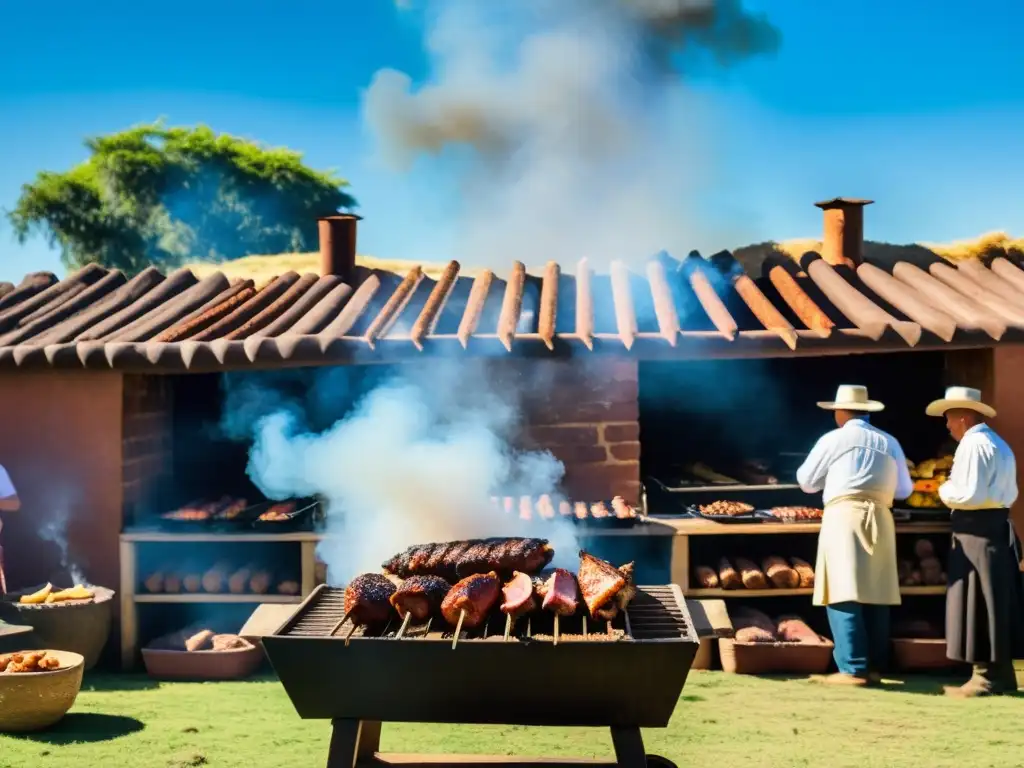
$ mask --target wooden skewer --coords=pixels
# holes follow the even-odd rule
[[[456,626],[452,644],[453,651],[456,648],[459,637],[466,613],[464,609],[460,611],[460,615]]]
[[[344,642],[346,647],[348,647],[351,638],[358,627],[354,622],[351,628],[345,638]]]
[[[631,625],[629,616],[628,611],[624,610],[622,612],[624,616],[626,631],[627,636],[632,637]]]
[[[424,635],[430,634],[429,633],[433,619],[431,616],[428,620],[424,630]]]
[[[508,642],[513,624],[512,618],[512,614],[508,613],[506,615],[506,619],[503,642]]]
[[[411,612],[407,612],[404,618],[401,626],[396,635],[396,639],[401,639],[405,632],[411,621],[412,616]]]
[[[609,637],[613,637],[613,632],[612,621],[608,619],[607,624],[607,633]]]
[[[349,617],[351,612],[346,612],[342,618],[333,627],[328,636],[332,637],[336,634],[343,624],[347,621]]]
[[[587,617],[585,613],[582,618],[582,625],[584,639],[588,637],[588,628]]]
[[[557,646],[559,640],[560,634],[560,616],[557,612],[554,615],[554,630],[553,645]]]
[[[528,616],[527,631],[527,637],[532,637],[532,622],[530,618]]]

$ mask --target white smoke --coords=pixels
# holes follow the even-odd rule
[[[376,74],[364,97],[364,118],[385,160],[398,170],[408,170],[423,154],[449,158],[466,192],[454,218],[459,251],[452,255],[468,264],[506,264],[529,255],[570,261],[586,256],[600,269],[612,259],[646,258],[662,249],[680,252],[709,246],[726,234],[710,231],[700,205],[714,176],[712,127],[705,102],[676,75],[684,65],[700,63],[705,53],[721,66],[774,49],[779,40],[771,24],[744,11],[738,0],[518,0],[509,3],[473,0],[427,0],[425,47],[432,63],[428,80],[417,88],[405,73],[385,69]]]
[[[409,369],[367,393],[347,416],[320,434],[308,432],[292,408],[278,411],[258,421],[248,471],[255,484],[271,499],[319,494],[328,501],[327,534],[318,554],[328,566],[331,583],[343,583],[360,572],[377,571],[388,557],[412,544],[455,539],[507,535],[535,535],[550,539],[557,554],[571,561],[577,550],[572,524],[561,521],[526,522],[491,507],[491,495],[554,495],[565,468],[548,452],[516,452],[507,441],[517,425],[518,408],[514,399],[489,378],[482,364],[434,362],[427,368]]]
[[[39,532],[40,539],[56,544],[59,550],[61,568],[71,579],[74,585],[87,583],[84,573],[71,557],[69,547],[68,525],[70,516],[69,511],[72,502],[69,491],[64,491],[64,497],[56,506],[56,510],[52,517],[41,526]]]

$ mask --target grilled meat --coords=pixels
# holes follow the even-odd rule
[[[502,589],[504,601],[501,607],[501,611],[511,616],[513,621],[536,609],[537,603],[534,593],[534,585],[529,575],[518,571],[513,574],[512,579],[505,584]]]
[[[349,584],[345,591],[344,602],[345,613],[354,625],[368,625],[384,623],[390,619],[392,610],[390,599],[396,590],[396,586],[383,575],[374,573],[367,573],[356,577]]]
[[[557,615],[566,616],[574,614],[577,609],[577,582],[575,576],[566,569],[555,569],[545,584],[542,608],[551,611]]]
[[[433,575],[452,580],[466,576],[494,571],[504,576],[511,576],[512,572],[536,573],[545,567],[552,559],[554,552],[545,539],[529,538],[491,538],[416,545],[393,557],[382,565],[384,569],[404,579],[414,575]]]
[[[421,623],[439,612],[442,602],[451,588],[451,584],[441,577],[429,575],[411,576],[403,581],[389,599],[391,604],[397,612],[400,618],[405,619],[406,614],[411,614],[414,622]]]
[[[579,584],[582,595],[592,617],[596,619],[609,620],[615,616],[619,610],[625,607],[635,594],[635,588],[631,584],[633,573],[633,563],[628,564],[621,569],[616,568],[610,563],[581,550],[580,555]],[[621,594],[624,600],[621,604],[616,600]]]
[[[701,513],[706,516],[734,516],[748,514],[754,511],[754,507],[743,502],[731,501],[723,501],[719,500],[699,507]]]
[[[498,599],[502,583],[494,571],[484,574],[474,574],[462,579],[450,589],[441,604],[441,612],[445,620],[453,626],[457,626],[462,612],[466,612],[462,624],[463,628],[475,628],[486,620],[488,613]]]

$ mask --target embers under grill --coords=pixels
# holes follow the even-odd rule
[[[596,622],[577,616],[560,618],[560,643],[677,640],[696,642],[696,636],[678,589],[672,585],[640,587],[625,613],[621,613],[611,622]],[[349,623],[338,624],[344,615],[344,589],[321,587],[309,597],[293,619],[279,632],[279,636],[298,638],[326,638],[336,629],[334,637],[339,640],[351,634],[353,640],[395,640],[400,628],[398,619],[385,626],[352,628]],[[514,642],[549,641],[553,638],[554,622],[550,612],[538,611],[519,621],[510,637]],[[496,611],[485,625],[472,631],[463,631],[459,643],[478,641],[504,642],[505,615]],[[425,625],[408,627],[401,637],[402,641],[427,640],[451,640],[454,631],[439,619]]]

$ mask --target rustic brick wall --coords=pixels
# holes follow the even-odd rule
[[[173,399],[172,380],[167,376],[125,375],[123,388],[122,479],[125,524],[131,523],[153,483],[169,475],[172,469]]]
[[[589,360],[550,361],[546,360],[515,361],[514,365],[520,368],[526,425],[522,444],[550,450],[567,467],[564,482],[568,494],[574,499],[592,501],[620,495],[635,505],[640,499],[640,446],[639,437],[638,370],[636,361],[593,358]]]

